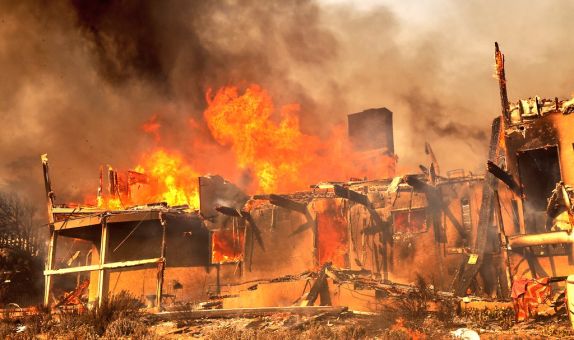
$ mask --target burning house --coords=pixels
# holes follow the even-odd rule
[[[301,303],[313,304],[317,296],[321,294],[321,304],[351,305],[360,310],[375,311],[379,308],[380,284],[412,283],[419,275],[442,291],[449,290],[478,234],[484,178],[461,170],[449,171],[443,177],[431,148],[426,145],[431,164],[421,167],[422,173],[378,179],[353,179],[347,182],[322,182],[311,186],[309,190],[286,194],[259,194],[249,197],[236,187],[217,176],[198,177],[198,208],[141,201],[154,188],[146,175],[133,171],[122,173],[110,168],[106,177],[101,173],[96,207],[55,205],[48,170],[47,157],[43,157],[51,235],[45,279],[44,302],[61,304],[81,302],[89,306],[99,303],[108,295],[127,290],[149,305],[160,308],[169,305],[218,299],[224,307],[288,306],[302,299],[301,292],[307,290],[309,277],[300,273],[331,270],[331,277],[315,278],[314,287],[323,282],[320,294]],[[382,160],[393,156],[392,113],[386,109],[373,109],[349,116],[349,135],[368,162],[390,166]],[[473,291],[489,293],[505,291],[499,279],[504,270],[492,265],[500,250],[492,245],[479,282],[471,281]],[[370,284],[358,287],[334,278],[333,270],[348,271],[369,279]],[[353,290],[371,297],[367,303],[358,301]],[[61,297],[64,291],[73,291],[75,299]],[[390,168],[383,168],[380,173],[387,173]],[[141,202],[128,207],[127,202]]]
[[[375,177],[353,177],[346,181],[324,181],[286,193],[273,193],[276,183],[263,181],[264,192],[250,195],[217,175],[198,176],[186,168],[184,184],[191,184],[192,191],[180,191],[163,167],[155,172],[132,171],[100,170],[100,183],[95,205],[55,205],[47,157],[42,156],[51,234],[46,265],[44,304],[53,306],[72,305],[86,307],[98,305],[108,296],[126,291],[157,310],[185,308],[221,308],[227,311],[248,308],[291,308],[295,306],[344,306],[356,311],[381,312],[391,299],[397,299],[396,291],[408,292],[415,282],[426,282],[446,296],[464,297],[462,307],[472,301],[486,302],[480,298],[494,298],[508,309],[512,298],[517,320],[523,320],[545,308],[558,308],[564,283],[572,269],[573,196],[571,164],[574,159],[572,116],[574,102],[569,100],[530,98],[511,105],[507,98],[503,55],[496,45],[496,60],[503,113],[493,121],[486,173],[479,175],[459,169],[442,172],[430,145],[426,143],[427,164],[421,164],[419,173],[396,174],[391,110],[382,107],[348,115],[348,135],[355,151],[351,158],[357,165],[357,173],[368,172]],[[257,176],[266,181],[270,174],[264,166]],[[166,192],[158,195],[157,181],[163,181]],[[179,168],[180,163],[169,161],[170,167]],[[292,177],[292,168],[284,173]]]

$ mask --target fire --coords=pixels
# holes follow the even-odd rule
[[[109,188],[107,196],[103,194],[103,173],[100,177],[100,187],[96,201],[97,208],[112,210],[124,209],[130,206],[160,202],[165,202],[170,206],[177,206],[186,205],[193,209],[197,209],[199,205],[198,174],[184,159],[180,154],[159,148],[141,157],[141,163],[135,167],[135,171],[117,172],[109,167],[108,184]]]
[[[323,264],[327,262],[332,262],[335,266],[342,267],[347,267],[348,255],[349,249],[347,227],[347,221],[340,208],[331,200],[323,200],[316,203],[317,214],[318,242],[318,247],[319,263]]]
[[[194,209],[199,207],[198,177],[205,172],[217,173],[234,182],[244,179],[243,187],[248,194],[307,190],[311,184],[327,180],[342,181],[354,178],[393,176],[395,159],[376,150],[368,153],[355,153],[346,136],[346,129],[341,125],[333,127],[325,134],[329,136],[323,139],[302,131],[299,120],[299,104],[292,104],[276,107],[270,95],[258,85],[252,85],[242,91],[233,86],[225,86],[214,93],[206,91],[207,107],[203,113],[203,122],[197,119],[191,119],[188,128],[195,138],[185,154],[161,145],[161,125],[156,113],[141,127],[158,145],[155,149],[142,155],[134,171],[109,173],[104,177],[101,173],[97,207],[109,209],[122,209],[135,205],[158,202],[167,202],[170,206],[187,205]],[[113,182],[108,191],[109,195],[103,195],[103,177]],[[201,154],[211,157],[209,168],[205,167]]]
[[[166,202],[169,206],[188,205],[193,208],[199,208],[198,173],[189,165],[185,161],[181,155],[162,149],[157,149],[150,154],[142,157],[142,163],[134,168],[138,172],[147,175],[148,180],[151,187],[148,195],[137,199],[138,201],[147,200],[147,203],[161,201]]]
[[[285,105],[276,110],[270,95],[258,85],[251,85],[241,95],[237,87],[230,86],[219,89],[213,96],[209,90],[206,97],[208,106],[204,113],[204,118],[212,136],[220,145],[229,147],[233,152],[240,168],[249,170],[256,176],[256,182],[250,191],[268,193],[282,191],[305,190],[310,184],[325,180],[347,180],[351,177],[386,177],[394,175],[395,158],[377,152],[367,155],[354,152],[347,138],[344,127],[336,126],[330,130],[330,136],[323,140],[315,136],[303,133],[300,127],[298,114],[300,109],[298,104]]]
[[[231,229],[221,230],[213,232],[212,241],[212,263],[232,262],[241,261],[242,257],[244,240],[244,228],[233,228]]]
[[[407,337],[407,338],[415,340],[422,340],[426,339],[426,335],[423,333],[415,329],[411,329],[405,326],[405,321],[403,318],[399,317],[399,318],[395,320],[395,324],[390,328],[394,331],[403,333],[408,336]]]
[[[300,107],[294,103],[280,108],[278,117],[274,117],[275,110],[273,102],[269,94],[257,85],[252,85],[241,95],[236,87],[222,87],[212,98],[210,90],[207,94],[208,106],[204,113],[204,118],[213,137],[220,145],[228,146],[233,150],[240,168],[252,170],[256,176],[257,188],[266,193],[275,192],[279,186],[278,182],[296,183],[300,182],[300,171],[302,166],[307,159],[302,151],[307,148],[314,149],[317,142],[316,138],[303,134],[299,128],[299,120],[296,114]]]

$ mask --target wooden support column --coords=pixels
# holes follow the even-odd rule
[[[108,277],[106,269],[104,267],[106,261],[106,257],[108,248],[108,240],[109,232],[107,224],[107,215],[104,214],[102,217],[101,228],[101,232],[100,253],[99,260],[100,266],[98,278],[98,302],[99,306],[101,306],[108,293]]]
[[[161,299],[163,291],[163,287],[164,275],[166,261],[165,257],[166,253],[166,222],[164,218],[162,213],[160,211],[159,218],[162,229],[162,237],[160,257],[161,261],[158,264],[157,282],[156,295],[156,304],[158,311],[161,311]]]
[[[54,229],[53,225],[50,225],[50,237],[48,249],[46,268],[48,270],[54,270],[54,265],[55,255],[57,244],[57,233]],[[45,277],[44,302],[44,306],[49,306],[50,301],[49,301],[51,286],[51,275],[46,273]]]
[[[51,186],[51,182],[49,172],[48,158],[47,154],[43,154],[41,157],[46,195],[46,199],[50,237],[47,257],[47,261],[45,267],[48,271],[54,269],[54,262],[57,243],[57,233],[55,230],[54,225],[53,206],[54,194]],[[49,300],[51,285],[51,274],[45,275],[44,303],[45,307],[49,305]]]

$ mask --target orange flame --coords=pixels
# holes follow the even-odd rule
[[[100,194],[96,198],[96,206],[101,209],[116,210],[124,209],[130,206],[143,204],[164,202],[171,206],[187,205],[192,209],[197,209],[199,205],[198,174],[190,165],[186,163],[183,157],[177,153],[159,148],[142,156],[140,165],[135,166],[135,171],[130,171],[126,173],[115,173],[114,180],[116,189],[107,195]],[[87,203],[94,199],[86,199]]]
[[[212,237],[212,263],[231,262],[242,261],[244,237],[244,228],[233,228],[231,229],[221,230],[213,232]]]
[[[157,149],[150,154],[142,157],[142,163],[134,168],[137,171],[148,176],[151,188],[148,194],[141,198],[135,199],[143,204],[142,199],[148,202],[165,201],[169,206],[188,205],[193,208],[199,208],[198,173],[189,166],[185,161],[181,155],[162,149]]]
[[[170,205],[188,205],[192,208],[199,208],[198,176],[204,171],[220,174],[234,182],[244,177],[252,180],[243,187],[249,194],[305,190],[312,184],[322,181],[344,181],[350,178],[377,177],[388,177],[394,175],[395,158],[376,150],[355,154],[346,136],[346,130],[342,125],[331,128],[329,137],[324,139],[302,132],[299,122],[299,104],[282,105],[277,111],[270,95],[258,85],[251,85],[242,93],[234,86],[223,87],[214,93],[207,91],[206,96],[208,106],[203,113],[204,123],[197,120],[190,121],[189,127],[197,137],[193,141],[193,158],[202,153],[210,155],[210,166],[206,169],[198,167],[200,159],[190,159],[175,151],[164,147],[159,147],[141,156],[137,171],[121,175],[117,173],[118,189],[107,198],[99,196],[98,207],[110,209],[119,209],[138,204],[166,202]],[[160,133],[161,127],[156,113],[142,127],[157,143],[161,143]],[[206,133],[210,134],[217,145],[209,142],[209,138],[205,138]]]
[[[354,153],[342,127],[337,127],[331,131],[331,136],[325,140],[303,133],[300,128],[298,115],[299,104],[292,104],[281,107],[277,113],[270,95],[258,85],[250,85],[242,95],[235,86],[223,87],[212,96],[211,91],[207,92],[208,107],[204,112],[204,117],[210,132],[216,141],[221,145],[230,147],[233,151],[240,168],[250,170],[255,174],[256,182],[251,191],[261,191],[265,193],[294,190],[304,190],[311,184],[324,180],[345,180],[351,177],[379,176],[386,177],[393,174],[395,159],[379,152],[369,155]]]
[[[275,192],[278,188],[278,181],[293,182],[299,182],[300,170],[302,165],[306,160],[301,151],[305,148],[314,148],[316,144],[316,138],[302,134],[299,128],[299,121],[296,113],[300,107],[296,104],[285,106],[280,109],[278,122],[273,120],[274,106],[270,96],[257,85],[252,85],[240,96],[236,87],[223,87],[211,98],[209,90],[207,94],[208,107],[203,114],[212,135],[219,144],[230,147],[234,151],[239,167],[252,169],[257,179],[257,188],[266,193]]]

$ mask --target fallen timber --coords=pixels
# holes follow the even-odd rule
[[[214,309],[210,310],[192,310],[180,311],[160,312],[153,315],[153,317],[159,320],[187,320],[209,318],[225,318],[248,317],[254,317],[270,315],[281,313],[287,313],[307,316],[311,316],[320,314],[325,315],[338,315],[347,311],[347,307],[337,306],[291,306],[289,307],[275,307],[253,308]]]

